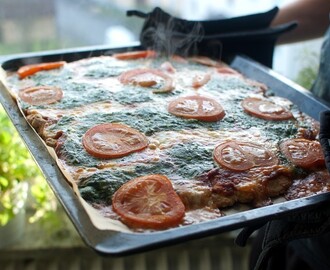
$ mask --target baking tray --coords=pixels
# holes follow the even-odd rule
[[[53,158],[49,154],[44,145],[22,116],[16,103],[7,91],[0,87],[0,101],[41,170],[45,176],[46,180],[74,225],[86,245],[101,255],[108,256],[129,255],[183,242],[234,230],[248,226],[256,226],[272,219],[280,218],[301,211],[309,211],[330,199],[330,193],[321,194],[245,211],[239,213],[226,216],[213,220],[158,232],[134,233],[119,232],[97,229],[90,220],[86,212],[61,172]],[[320,112],[330,109],[330,105],[319,100],[308,91],[302,88],[268,68],[244,56],[236,56],[230,65],[248,77],[267,84],[277,95],[285,97],[297,104],[300,110],[318,120]],[[122,51],[144,49],[138,45],[119,48],[93,47],[28,54],[24,54],[2,57],[1,65],[4,70],[14,71],[21,65],[40,62],[64,60],[68,62],[92,56],[106,55]]]

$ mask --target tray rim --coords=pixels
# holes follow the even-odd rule
[[[158,232],[130,233],[102,230],[97,229],[92,223],[83,207],[54,160],[47,151],[39,151],[44,145],[21,114],[13,98],[5,91],[0,91],[0,102],[20,135],[28,149],[43,173],[48,184],[51,188],[86,245],[102,256],[119,256],[128,255],[175,244],[185,241],[196,239],[253,225],[260,225],[272,219],[281,218],[293,212],[304,211],[317,206],[330,198],[330,193],[325,193],[250,210],[208,221]],[[317,99],[311,93],[278,74],[272,70],[244,56],[236,56],[230,65],[246,75],[250,75],[245,72],[247,65],[253,71],[253,75],[261,75],[250,79],[259,79],[269,76],[278,80],[295,91],[302,97],[311,100],[322,109],[329,109],[330,106]],[[0,58],[1,67],[13,61],[35,60],[41,57],[61,57],[65,54],[85,55],[93,52],[97,55],[137,49],[143,49],[139,44],[133,44],[132,46],[111,48],[107,46],[76,48],[68,50],[60,50],[14,55]],[[284,92],[279,94],[286,97]]]

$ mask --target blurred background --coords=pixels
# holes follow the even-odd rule
[[[1,270],[14,269],[129,269],[203,269],[246,270],[250,246],[241,248],[234,245],[235,231],[210,238],[193,241],[172,247],[128,257],[115,259],[99,258],[84,245],[29,154],[4,111],[0,108],[0,264]],[[149,13],[156,6],[175,16],[191,20],[202,20],[226,18],[267,11],[275,6],[281,7],[293,0],[137,0],[0,0],[0,58],[14,54],[100,45],[112,47],[128,45],[138,41],[143,20],[135,17],[126,17],[126,11],[134,9]],[[290,45],[277,46],[274,55],[273,69],[288,78],[307,88],[311,86],[317,70],[319,53],[322,39]],[[27,182],[29,186],[28,202],[26,208],[27,215],[21,218],[23,231],[21,234],[13,222],[17,200],[8,203],[6,193],[13,187],[12,182]],[[7,224],[15,236],[15,241],[5,244],[4,236],[10,235],[8,229],[3,231]]]
[[[138,40],[138,36],[142,26],[143,20],[135,17],[127,17],[125,11],[135,9],[147,12],[158,6],[175,16],[191,20],[201,20],[227,18],[266,11],[276,6],[282,6],[293,0],[269,0],[265,1],[259,0],[205,0],[201,1],[195,0],[66,0],[0,0],[0,55],[12,54],[16,53],[98,45],[121,46],[126,43]],[[316,69],[318,53],[321,41],[316,40],[311,42],[288,45],[278,47],[275,53],[273,68],[280,73],[293,80],[299,80],[303,77],[305,81],[301,81],[308,87],[310,83],[300,73],[306,73],[306,69]]]

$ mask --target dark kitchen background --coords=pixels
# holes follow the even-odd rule
[[[291,1],[288,0],[181,0],[41,0],[0,0],[0,60],[14,54],[100,45],[112,47],[128,45],[138,41],[143,21],[139,18],[126,16],[126,11],[134,9],[148,12],[157,6],[175,16],[191,20],[202,20],[226,18],[266,11],[276,6],[281,6]],[[19,154],[27,158],[22,161],[27,165],[26,173],[36,170],[31,185],[36,199],[27,210],[27,216],[23,216],[24,232],[21,234],[16,231],[16,241],[5,246],[0,225],[0,269],[96,269],[157,269],[161,270],[174,269],[203,269],[246,270],[250,246],[244,249],[233,245],[236,232],[232,232],[146,253],[120,258],[102,258],[87,249],[39,173],[34,167],[33,161],[18,142]],[[287,77],[308,88],[317,70],[319,48],[322,40],[277,47],[274,54],[273,69]],[[13,141],[17,135],[2,109],[0,111],[1,130],[0,135],[0,149],[5,138]],[[0,213],[1,211],[1,193],[0,195]],[[0,150],[0,161],[3,154]],[[7,133],[3,133],[5,125]],[[17,230],[12,224],[11,229]]]

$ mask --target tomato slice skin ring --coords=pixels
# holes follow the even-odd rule
[[[221,62],[217,61],[205,56],[193,56],[195,57],[190,57],[189,60],[196,63],[207,66],[214,67],[222,67],[222,66]]]
[[[216,162],[220,165],[230,170],[237,171],[244,171],[250,169],[254,167],[264,167],[277,165],[279,161],[277,157],[273,153],[259,145],[252,143],[244,142],[240,142],[232,140],[221,143],[215,147],[213,152],[213,156]]]
[[[34,64],[27,65],[23,66],[18,69],[17,73],[20,79],[24,79],[25,77],[30,76],[40,71],[46,70],[57,69],[65,65],[67,63],[64,61],[58,61],[56,62],[50,62]]]
[[[215,147],[213,154],[213,156],[216,162],[221,165],[228,169],[236,171],[244,171],[249,169],[253,167],[254,165],[252,161],[249,158],[244,152],[242,148],[237,143],[233,141],[228,141],[230,142],[222,143]],[[227,148],[231,150],[227,150],[233,153],[228,153],[228,156],[233,156],[234,158],[235,152],[240,156],[237,160],[232,159],[227,161],[223,152],[224,151],[226,151],[226,147]]]
[[[222,106],[215,100],[211,98],[206,97],[197,95],[191,96],[180,97],[170,102],[168,106],[168,111],[172,114],[181,117],[189,119],[195,119],[208,122],[213,122],[221,120],[225,116],[225,112]]]
[[[280,149],[283,154],[295,165],[302,168],[306,169],[311,168],[315,166],[325,166],[325,161],[322,148],[319,142],[300,138],[294,139],[289,139],[280,143]]]
[[[266,120],[271,120],[275,121],[288,120],[293,118],[293,116],[291,112],[285,108],[265,99],[250,97],[248,97],[243,100],[241,105],[246,112],[252,116]]]
[[[63,95],[61,88],[53,86],[32,86],[34,87],[30,87],[22,89],[18,92],[18,97],[25,102],[31,105],[46,105],[54,103],[62,99]]]
[[[115,213],[119,215],[122,222],[132,228],[151,229],[165,229],[179,225],[183,218],[185,213],[185,207],[180,198],[173,188],[170,180],[165,175],[148,175],[133,179],[121,186],[115,193],[112,198],[112,207]]]
[[[119,53],[116,53],[112,55],[115,58],[119,60],[133,60],[143,58],[153,58],[157,56],[157,54],[155,51],[151,50],[144,50],[140,51],[131,51]]]
[[[165,93],[170,92],[174,89],[172,77],[166,74],[160,70],[154,69],[145,68],[141,68],[139,69],[135,69],[127,71],[123,73],[119,76],[119,81],[123,84],[131,84],[129,83],[137,84],[143,87],[150,87],[156,84],[157,84],[157,82],[153,80],[138,81],[137,83],[136,78],[136,77],[141,75],[148,74],[148,73],[157,77],[161,78],[165,81],[163,87],[159,89],[153,90],[153,93]]]
[[[125,156],[138,151],[142,150],[147,147],[149,142],[145,135],[134,129],[130,127],[123,124],[117,123],[107,123],[103,124],[97,125],[89,129],[84,135],[82,139],[82,143],[86,151],[91,155],[98,158],[117,158]]]

